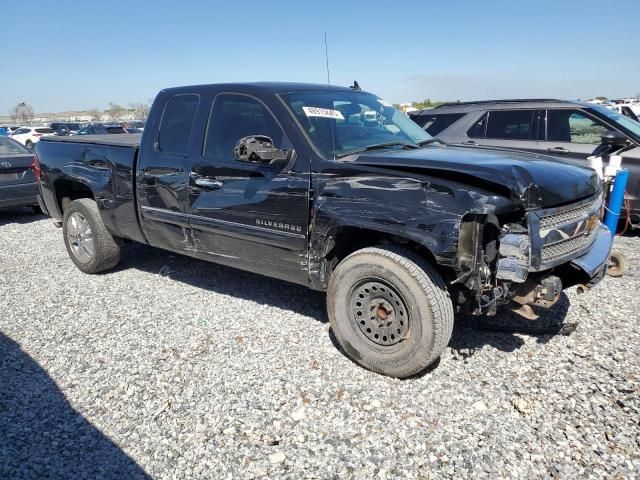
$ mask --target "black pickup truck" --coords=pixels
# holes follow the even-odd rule
[[[599,221],[602,204],[601,182],[592,170],[548,160],[543,156],[498,149],[453,147],[440,143],[382,99],[361,89],[285,83],[212,84],[168,89],[159,92],[142,135],[122,135],[43,138],[36,147],[42,209],[61,224],[69,256],[82,272],[93,273],[114,267],[119,261],[122,241],[134,241],[327,291],[328,317],[338,342],[349,357],[364,367],[395,377],[412,376],[436,361],[450,340],[456,309],[471,314],[494,314],[501,305],[532,317],[531,305],[552,306],[563,289],[577,284],[584,291],[603,278],[613,237]]]

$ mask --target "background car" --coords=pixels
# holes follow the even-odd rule
[[[41,127],[21,127],[14,131],[11,138],[22,144],[30,150],[33,150],[35,143],[37,143],[42,136],[47,136],[54,135],[55,131],[51,128],[47,127]]]
[[[58,135],[74,135],[78,133],[82,129],[82,125],[80,123],[58,122],[54,122],[49,125],[56,133]]]
[[[4,127],[0,127],[0,136],[9,136],[9,132],[8,128],[3,126]]]
[[[501,147],[551,155],[583,166],[587,164],[587,157],[602,151],[602,136],[609,131],[619,136],[624,147],[620,152],[623,159],[622,164],[630,173],[627,191],[631,206],[629,213],[631,222],[636,226],[640,226],[640,123],[606,107],[586,102],[545,99],[506,100],[467,102],[444,105],[411,113],[410,117],[433,136],[446,142],[468,146],[481,146]]]
[[[38,187],[36,183],[34,154],[25,147],[9,137],[0,137],[0,208],[14,207],[19,206],[31,206],[36,212],[40,212],[37,201],[36,196],[38,192]]]
[[[107,124],[97,123],[95,124],[87,125],[78,132],[78,135],[85,135],[108,134],[124,134],[128,132],[120,125],[116,124]]]

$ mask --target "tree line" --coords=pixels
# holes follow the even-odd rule
[[[91,117],[91,121],[100,121],[107,118],[112,121],[120,120],[126,116],[132,115],[137,119],[143,120],[147,118],[150,108],[150,100],[146,102],[131,103],[126,107],[113,102],[109,102],[109,109],[101,110],[96,107],[81,112]],[[9,111],[9,116],[13,122],[20,123],[27,123],[33,119],[35,115],[33,107],[29,104],[25,102],[20,102]]]

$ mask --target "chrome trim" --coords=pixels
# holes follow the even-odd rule
[[[589,250],[596,238],[596,233],[600,224],[602,201],[602,195],[598,194],[584,200],[569,205],[534,211],[527,213],[527,221],[531,244],[531,259],[530,271],[540,271],[552,268],[573,259]]]

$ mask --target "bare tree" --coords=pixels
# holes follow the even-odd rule
[[[34,116],[34,111],[31,105],[24,102],[20,102],[14,107],[13,107],[9,113],[10,116],[14,122],[19,122],[26,123],[30,121]]]
[[[94,107],[86,112],[91,118],[92,121],[101,121],[102,117],[102,112],[96,107]]]
[[[109,108],[105,111],[109,116],[112,121],[114,121],[118,120],[126,113],[126,109],[120,105],[112,102],[109,103]]]
[[[15,106],[10,110],[9,115],[14,123],[17,122],[18,118],[18,106]]]
[[[130,103],[129,105],[134,114],[136,119],[145,120],[149,113],[150,107],[149,103]]]

